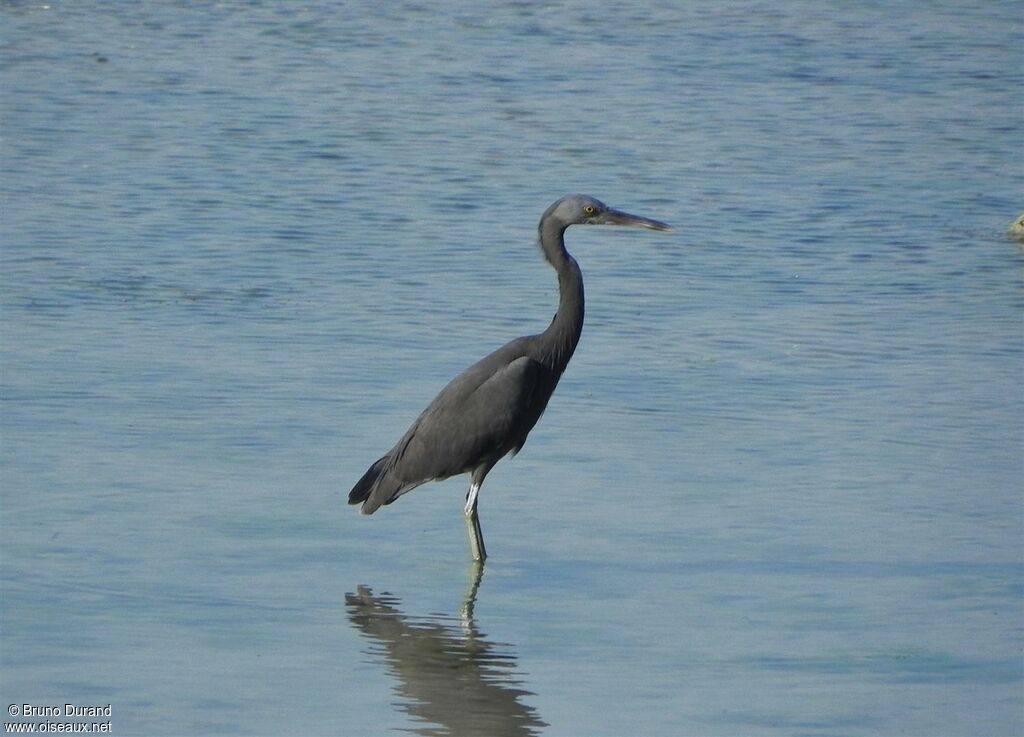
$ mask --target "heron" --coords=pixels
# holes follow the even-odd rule
[[[572,225],[616,225],[668,232],[673,229],[665,223],[614,209],[588,195],[568,195],[549,205],[538,224],[540,250],[559,278],[559,306],[547,329],[538,334],[516,338],[492,352],[451,380],[422,412],[392,449],[374,462],[349,492],[348,504],[361,504],[361,513],[367,516],[422,484],[467,473],[471,474],[464,510],[472,557],[481,565],[487,557],[478,512],[479,494],[485,478],[499,460],[520,451],[545,409],[578,344],[584,320],[584,287],[581,269],[565,247],[564,232]]]

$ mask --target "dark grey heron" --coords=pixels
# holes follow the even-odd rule
[[[657,231],[672,231],[665,223],[616,210],[589,196],[571,195],[559,199],[546,210],[539,223],[539,245],[545,257],[558,274],[560,294],[559,306],[548,328],[540,334],[516,338],[460,373],[440,392],[389,452],[373,463],[349,493],[349,504],[362,504],[361,514],[368,515],[425,482],[472,473],[464,510],[474,560],[482,562],[486,555],[477,509],[479,491],[488,472],[504,456],[518,452],[543,413],[579,341],[584,319],[584,288],[580,267],[564,246],[564,233],[570,225],[615,225],[646,228]]]

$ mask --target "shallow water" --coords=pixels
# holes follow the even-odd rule
[[[484,4],[456,11],[422,2],[375,9],[316,4],[121,5],[2,3],[2,319],[0,701],[6,704],[111,704],[114,734],[907,735],[1024,733],[1024,582],[1022,252],[1004,232],[1024,206],[1018,163],[1024,123],[1019,6],[1006,2],[968,10],[955,3],[822,6],[812,3]],[[552,199],[576,190],[677,226],[675,235],[577,228],[567,238],[588,280],[585,335],[551,405],[520,456],[495,467],[480,497],[490,557],[480,580],[470,564],[461,515],[464,479],[424,487],[367,520],[343,504],[349,488],[453,374],[508,338],[544,328],[556,302],[554,279],[533,248],[536,220]]]

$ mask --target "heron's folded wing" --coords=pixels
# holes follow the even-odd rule
[[[474,469],[488,459],[496,459],[511,451],[520,448],[547,402],[541,402],[538,409],[539,387],[545,367],[527,357],[520,357],[497,369],[471,391],[454,393],[446,398],[442,396],[421,417],[413,428],[392,472],[405,483],[445,478]]]

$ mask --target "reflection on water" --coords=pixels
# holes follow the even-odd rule
[[[369,654],[383,659],[390,674],[399,681],[395,689],[401,700],[396,704],[416,721],[428,723],[413,729],[416,733],[429,736],[487,735],[517,737],[535,735],[546,725],[532,708],[522,702],[521,697],[531,695],[514,675],[515,658],[510,645],[488,641],[477,627],[473,613],[483,567],[475,565],[459,617],[430,616],[424,617],[407,616],[401,611],[399,598],[388,594],[374,595],[368,586],[359,586],[355,593],[345,594],[349,619],[372,643]]]

